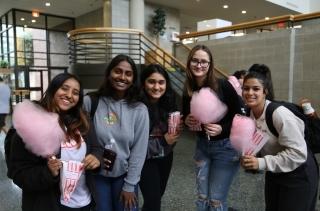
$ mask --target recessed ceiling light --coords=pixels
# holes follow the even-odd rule
[[[242,14],[246,14],[246,10],[242,10],[241,14],[242,12]]]
[[[24,18],[20,18],[21,21],[24,21],[26,19]]]
[[[39,17],[39,12],[37,11],[32,11],[32,16],[35,17]]]
[[[227,5],[223,5],[223,8],[227,9],[229,6]]]
[[[29,26],[25,25],[24,24],[24,28],[27,28]]]
[[[33,19],[32,18],[31,22],[34,23],[37,21]]]
[[[265,17],[265,20],[269,20],[270,18],[269,17]]]
[[[52,5],[51,4],[50,2],[46,2],[45,5],[46,6],[48,7]]]

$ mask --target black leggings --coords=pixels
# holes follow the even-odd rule
[[[141,179],[139,184],[141,192],[143,196],[144,201],[142,211],[160,211],[161,207],[161,199],[165,191],[168,180],[172,165],[173,157],[172,151],[168,156],[161,158],[149,159],[145,161],[142,171],[141,175]]]
[[[267,172],[265,182],[265,191],[266,211],[315,211],[316,200],[318,185],[318,167],[313,154],[308,152],[308,158],[306,162],[292,172],[284,173],[277,173]]]

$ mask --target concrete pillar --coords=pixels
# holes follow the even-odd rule
[[[130,24],[130,28],[134,29],[138,29],[144,31],[144,0],[130,0],[129,15]]]
[[[112,27],[112,5],[111,0],[103,0],[103,27]]]

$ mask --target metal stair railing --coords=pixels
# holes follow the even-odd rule
[[[122,53],[129,56],[138,64],[143,65],[153,63],[157,63],[163,65],[168,71],[174,89],[180,94],[182,94],[183,86],[185,78],[185,74],[184,72],[186,68],[184,64],[160,47],[147,37],[139,30],[115,28],[87,28],[83,29],[79,29],[68,32],[69,44],[69,56],[71,64],[98,64],[107,63],[115,56]]]

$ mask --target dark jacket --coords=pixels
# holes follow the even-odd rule
[[[10,164],[10,168],[8,171],[14,183],[22,189],[22,211],[59,211],[60,195],[59,185],[60,175],[53,177],[47,165],[47,160],[34,154],[25,148],[25,144],[20,137],[19,137],[12,140],[10,156],[9,160]],[[101,162],[103,150],[102,150],[97,141],[95,131],[90,127],[88,134],[84,138],[87,145],[87,154],[90,153],[96,156]],[[93,203],[96,201],[93,178],[93,171],[86,171],[86,179],[88,187],[92,195]],[[97,170],[98,173],[99,168]]]

